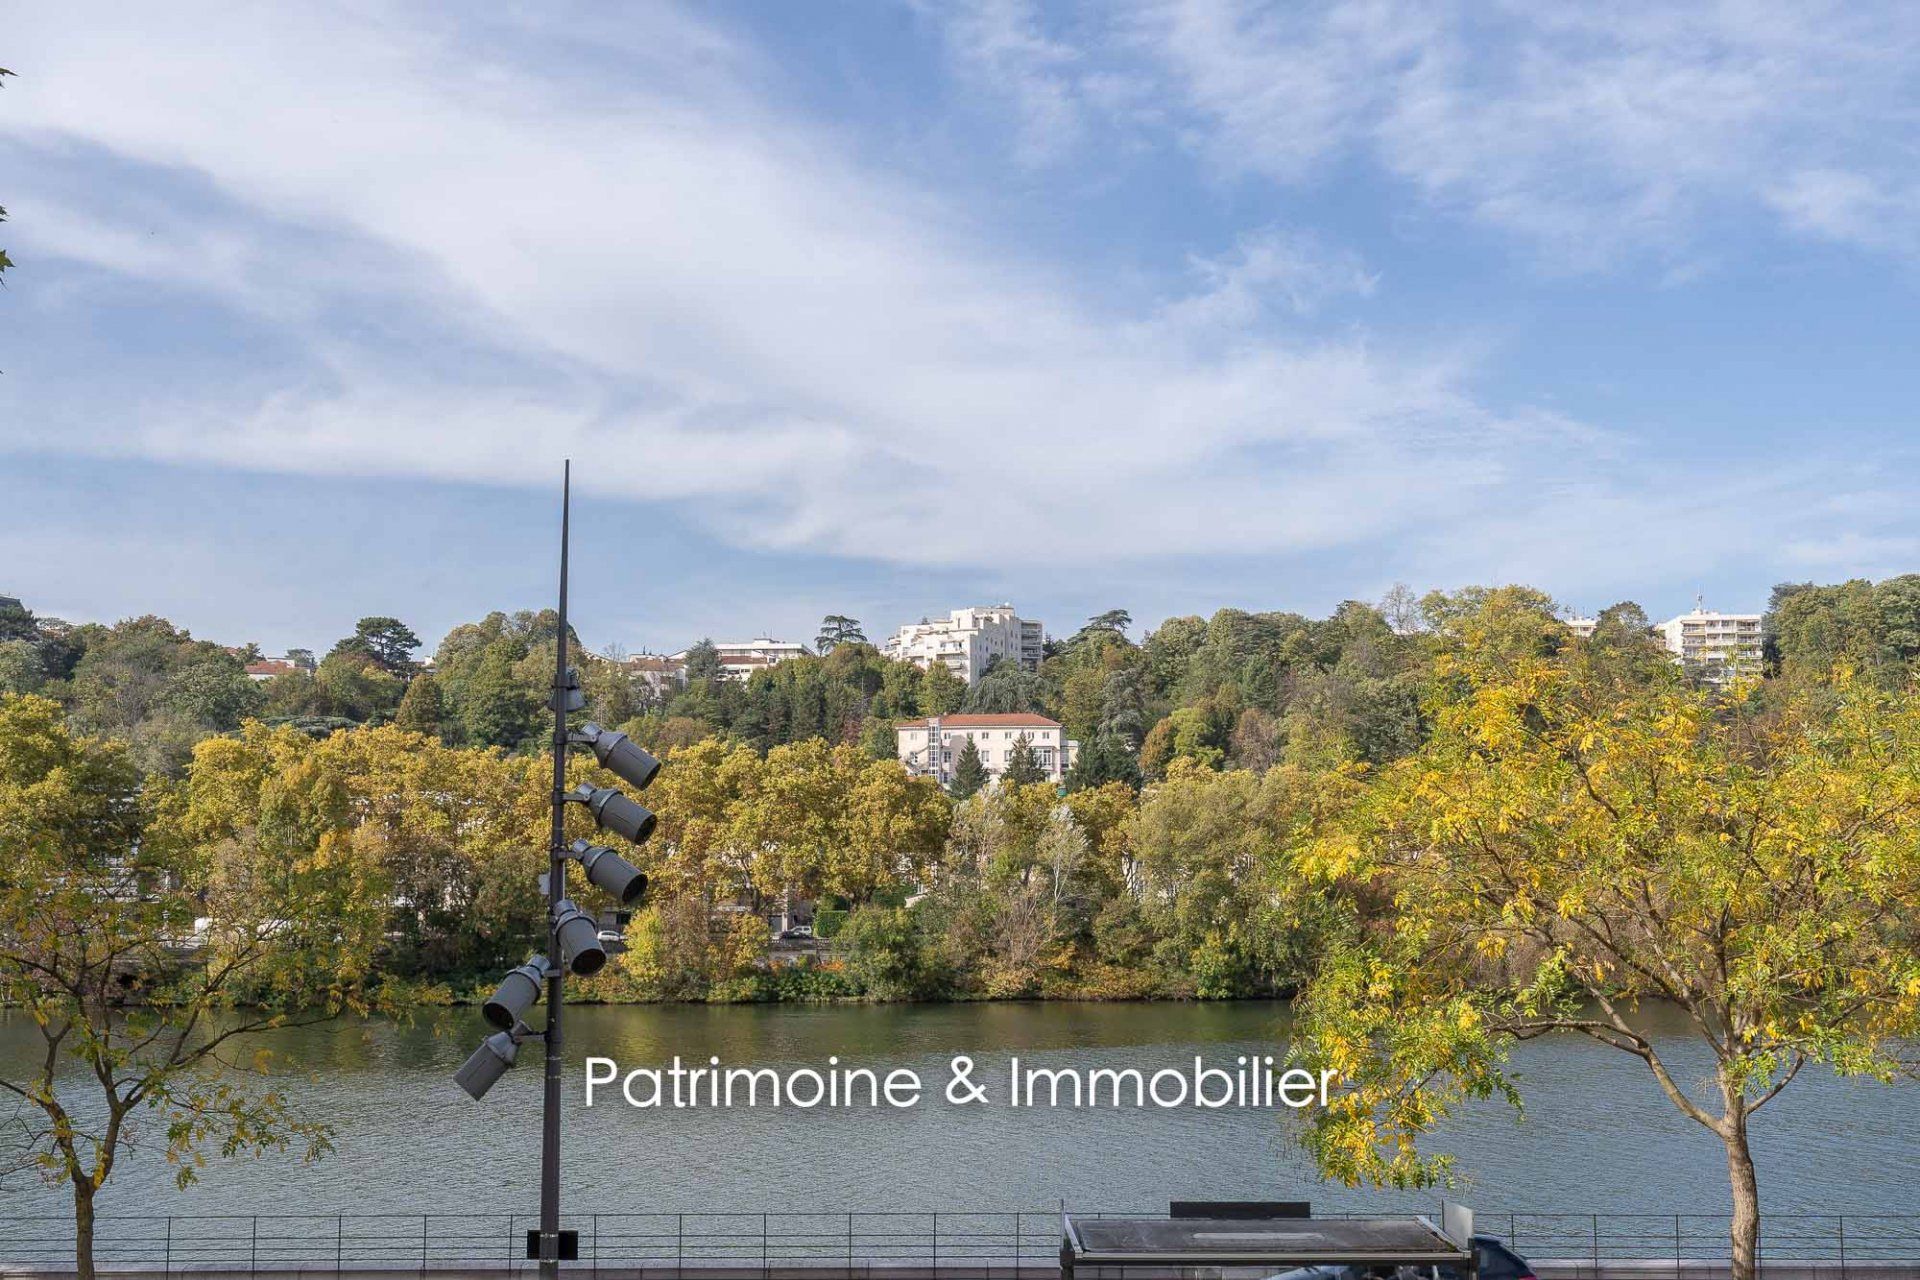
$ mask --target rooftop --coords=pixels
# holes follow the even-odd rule
[[[938,717],[942,728],[1060,728],[1060,723],[1046,717],[1029,713],[992,713],[988,714],[955,714]],[[924,718],[897,723],[896,729],[927,728],[930,721]]]

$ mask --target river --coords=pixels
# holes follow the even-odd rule
[[[568,1012],[566,1193],[572,1206],[617,1211],[951,1209],[1163,1210],[1169,1198],[1306,1199],[1329,1208],[1431,1207],[1436,1194],[1354,1191],[1319,1182],[1277,1112],[1250,1110],[1013,1110],[1000,1103],[953,1107],[939,1097],[953,1054],[973,1056],[985,1081],[1003,1082],[1009,1054],[1035,1066],[1189,1068],[1196,1053],[1227,1067],[1239,1053],[1276,1053],[1288,1029],[1284,1004],[1007,1004],[884,1006],[570,1007]],[[294,1099],[336,1126],[336,1153],[311,1165],[285,1155],[210,1163],[198,1186],[174,1190],[158,1132],[116,1172],[102,1199],[103,1213],[444,1212],[529,1208],[536,1202],[540,1080],[537,1044],[483,1103],[470,1102],[449,1077],[484,1029],[471,1009],[453,1011],[443,1028],[347,1022],[278,1035]],[[1519,1046],[1514,1060],[1528,1114],[1518,1123],[1504,1107],[1480,1106],[1437,1138],[1470,1184],[1456,1194],[1489,1211],[1722,1212],[1728,1191],[1718,1142],[1674,1110],[1636,1058],[1571,1036]],[[1884,1086],[1811,1069],[1755,1120],[1763,1203],[1768,1211],[1920,1212],[1920,1085]],[[929,1083],[928,1098],[910,1110],[637,1110],[608,1093],[584,1109],[582,1059],[601,1054],[630,1068],[659,1065],[675,1054],[698,1064],[821,1068],[833,1054],[845,1065],[916,1069]],[[38,1036],[17,1018],[0,1024],[0,1067],[17,1080]],[[1660,1047],[1683,1079],[1699,1080],[1709,1062],[1674,1022]],[[11,1212],[62,1211],[64,1199],[16,1177],[6,1204]]]

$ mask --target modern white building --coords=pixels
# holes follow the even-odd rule
[[[1564,620],[1566,626],[1573,635],[1582,639],[1588,639],[1592,637],[1597,626],[1597,617],[1572,616]]]
[[[989,774],[998,778],[1005,770],[1015,745],[1023,738],[1030,743],[1041,766],[1055,783],[1062,781],[1077,755],[1079,743],[1065,738],[1062,724],[1037,714],[1015,713],[1011,714],[955,714],[899,723],[896,728],[898,758],[911,774],[933,776],[944,786],[951,782],[966,741],[973,741]]]
[[[904,625],[880,647],[887,657],[914,663],[925,669],[938,661],[969,684],[978,679],[994,659],[1016,661],[1027,670],[1037,670],[1043,657],[1044,629],[1040,621],[1019,618],[1010,603],[953,610],[947,618]]]
[[[1655,628],[1676,660],[1715,683],[1758,670],[1762,659],[1762,614],[1730,614],[1706,611],[1697,603],[1694,610],[1659,624]]]
[[[724,679],[746,681],[757,671],[768,669],[782,661],[811,653],[804,644],[762,637],[742,642],[715,642]],[[683,650],[669,657],[684,670],[689,650]]]

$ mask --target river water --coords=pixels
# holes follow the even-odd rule
[[[1318,1208],[1430,1208],[1436,1194],[1353,1191],[1320,1182],[1293,1142],[1282,1112],[1238,1109],[1048,1110],[1005,1106],[1007,1058],[1040,1067],[1190,1068],[1196,1054],[1221,1067],[1243,1053],[1278,1053],[1288,1030],[1284,1004],[980,1004],[876,1007],[698,1006],[569,1008],[566,1191],[571,1206],[617,1211],[1037,1210],[1064,1203],[1085,1210],[1163,1210],[1168,1199],[1310,1199]],[[312,1165],[289,1156],[211,1162],[198,1186],[174,1190],[158,1133],[116,1172],[102,1199],[103,1213],[436,1212],[530,1210],[537,1198],[540,1080],[537,1044],[482,1103],[471,1102],[449,1078],[483,1030],[475,1010],[455,1010],[442,1027],[350,1023],[281,1034],[275,1043],[288,1064],[284,1086],[303,1108],[335,1124],[337,1152]],[[1457,1156],[1463,1197],[1487,1211],[1723,1212],[1727,1185],[1719,1143],[1674,1110],[1636,1058],[1570,1036],[1519,1046],[1514,1059],[1528,1115],[1489,1105],[1450,1125],[1436,1143]],[[1755,1120],[1764,1207],[1770,1212],[1920,1213],[1920,1088],[1842,1079],[1811,1069]],[[675,1054],[697,1064],[824,1068],[831,1054],[845,1066],[915,1069],[928,1083],[927,1098],[910,1110],[633,1109],[608,1090],[590,1110],[583,1107],[583,1057],[611,1056],[625,1069],[662,1065]],[[940,1097],[954,1054],[971,1055],[991,1090],[988,1104],[954,1107]],[[18,1019],[0,1025],[0,1068],[17,1080],[38,1036]],[[1661,1048],[1683,1079],[1700,1080],[1709,1064],[1674,1022]],[[14,1179],[0,1212],[61,1211],[60,1195]]]

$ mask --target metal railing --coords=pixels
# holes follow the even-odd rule
[[[1061,1210],[1031,1212],[613,1213],[567,1215],[561,1226],[579,1233],[579,1261],[569,1268],[700,1274],[895,1268],[976,1275],[1048,1268],[1058,1259]],[[536,1267],[524,1258],[526,1232],[538,1224],[534,1214],[337,1214],[111,1216],[96,1223],[95,1259],[100,1270],[120,1272],[454,1270],[523,1271]],[[1481,1211],[1475,1227],[1533,1261],[1725,1262],[1730,1255],[1726,1214],[1597,1214]],[[1794,1214],[1765,1215],[1761,1228],[1762,1263],[1920,1263],[1920,1214]],[[72,1258],[72,1223],[60,1215],[0,1219],[0,1273],[68,1269]],[[1129,1213],[1074,1213],[1080,1217],[1163,1216],[1165,1208]],[[1333,1211],[1316,1216],[1368,1217],[1389,1215]]]

